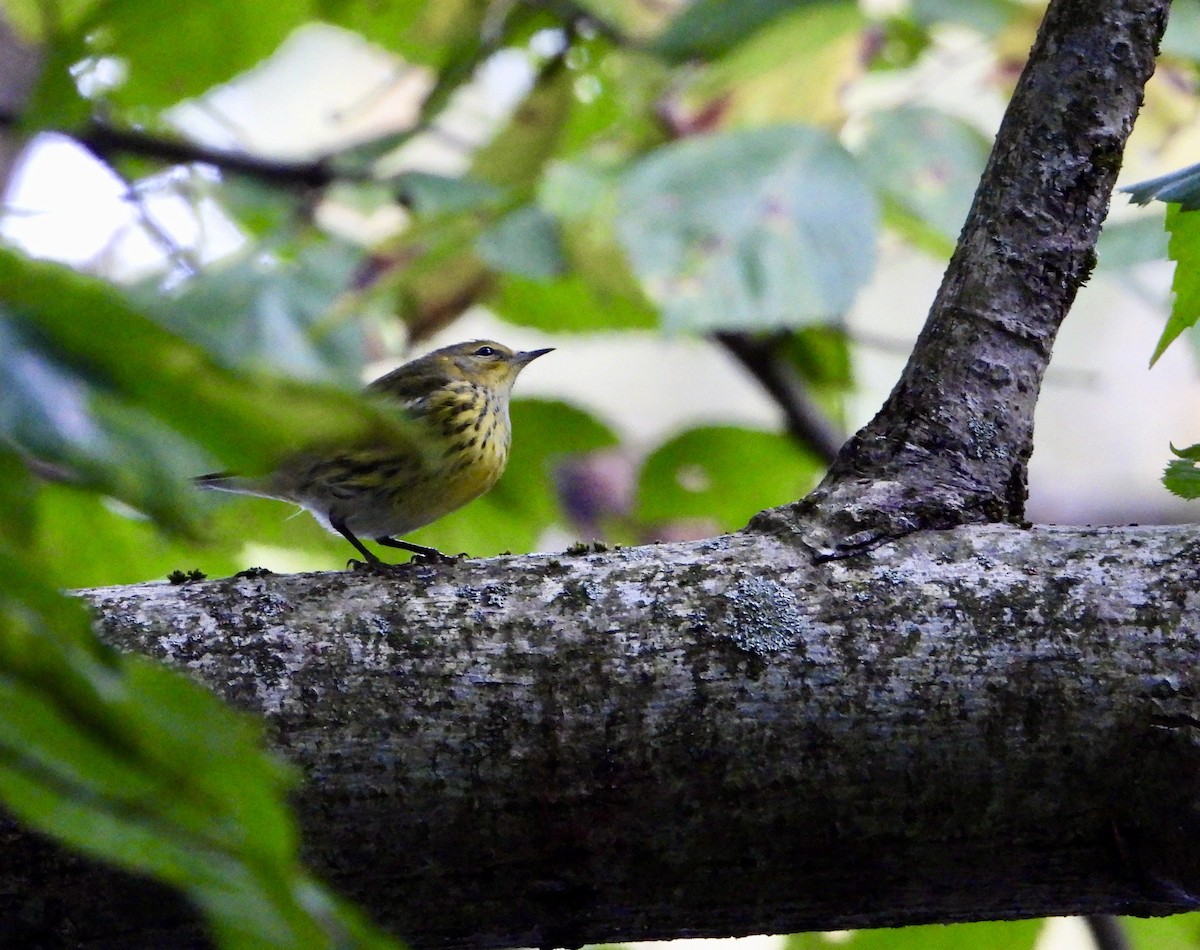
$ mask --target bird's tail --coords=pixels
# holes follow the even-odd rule
[[[291,496],[286,492],[282,492],[270,477],[264,478],[245,477],[226,472],[219,472],[193,477],[193,483],[198,487],[208,489],[275,499],[291,500]]]
[[[192,482],[201,488],[239,493],[252,493],[255,487],[252,479],[247,479],[229,472],[216,472],[194,477]]]

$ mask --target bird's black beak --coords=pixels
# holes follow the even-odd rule
[[[515,361],[522,366],[526,365],[539,357],[551,352],[555,349],[553,348],[545,348],[536,350],[519,352],[515,356]]]

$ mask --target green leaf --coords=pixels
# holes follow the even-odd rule
[[[278,0],[267,5],[250,0],[211,0],[207,2],[172,5],[166,21],[149,13],[144,0],[108,0],[88,26],[96,41],[96,52],[116,55],[128,63],[128,80],[112,94],[118,102],[139,107],[162,107],[199,94],[253,66],[273,52],[292,30],[312,18],[312,0]]]
[[[487,17],[495,11],[491,0],[441,0],[414,4],[414,0],[404,0],[404,4],[416,14],[410,29],[376,41],[404,55],[406,59],[435,67],[453,70],[457,63],[470,62],[478,52]],[[377,9],[390,6],[374,0],[356,0]],[[420,6],[419,11],[413,10],[413,6]]]
[[[200,175],[193,175],[188,184],[198,196],[211,197],[222,208],[250,238],[274,238],[280,233],[293,227],[302,214],[303,195],[244,175],[225,174],[220,181],[211,181]],[[142,164],[142,160],[123,157],[116,166],[128,179],[151,178],[162,173],[160,168],[128,167],[132,163]]]
[[[856,2],[827,2],[804,4],[776,19],[705,69],[686,89],[686,102],[696,114],[718,108],[722,126],[760,126],[778,122],[805,121],[833,128],[843,123],[845,90],[860,72],[864,41],[862,33],[869,23]]]
[[[1143,205],[1153,200],[1179,204],[1182,211],[1191,211],[1200,209],[1200,164],[1194,164],[1158,177],[1123,187],[1119,190],[1130,195],[1130,200],[1136,204]]]
[[[848,950],[1032,950],[1044,926],[1044,921],[1032,920],[943,925],[912,926],[900,928],[853,931],[845,941],[839,940],[836,946]],[[787,950],[809,950],[815,944],[803,942],[809,935],[789,937]]]
[[[1174,459],[1167,463],[1162,479],[1164,486],[1175,495],[1190,500],[1200,498],[1200,471],[1195,460],[1191,459]]]
[[[1200,945],[1200,913],[1187,913],[1164,918],[1121,918],[1121,924],[1127,935],[1133,950],[1196,950]]]
[[[1195,61],[1200,59],[1200,4],[1192,3],[1173,4],[1165,33],[1160,44],[1160,54],[1181,57]]]
[[[426,216],[470,210],[497,204],[503,195],[503,191],[495,186],[469,176],[453,177],[413,171],[402,173],[386,180],[398,198],[408,204],[415,213]]]
[[[210,542],[201,548],[182,542],[178,535],[166,535],[153,521],[118,506],[91,491],[72,485],[50,483],[39,485],[36,501],[36,525],[28,551],[43,567],[43,576],[57,587],[94,587],[161,579],[175,569],[201,568],[211,576],[229,575],[245,566],[240,559],[241,539],[233,533],[230,542],[218,548]],[[253,521],[242,520],[243,533]]]
[[[476,248],[481,259],[495,269],[504,273],[535,279],[548,279],[562,274],[566,266],[557,221],[535,205],[526,205],[506,215],[481,234],[476,243]]]
[[[1179,458],[1194,461],[1200,461],[1200,444],[1196,444],[1181,449],[1171,445],[1171,451]]]
[[[235,469],[261,471],[279,457],[304,445],[375,438],[410,439],[402,423],[373,410],[355,394],[303,384],[266,373],[234,373],[217,364],[204,350],[169,333],[131,305],[117,288],[53,264],[31,261],[11,252],[0,251],[0,297],[6,314],[38,343],[42,352],[92,386],[146,410]]]
[[[961,24],[972,28],[989,37],[993,37],[1007,27],[1024,6],[1014,0],[973,0],[969,3],[963,3],[958,0],[912,0],[911,17],[918,23],[928,25],[948,22]]]
[[[871,114],[866,136],[857,156],[871,181],[886,201],[888,221],[915,238],[917,244],[942,256],[950,256],[960,231],[991,148],[988,139],[963,120],[929,108],[903,107]]]
[[[142,288],[136,299],[158,324],[203,347],[226,367],[256,371],[273,371],[311,380],[336,382],[348,388],[357,388],[363,357],[362,328],[347,319],[331,323],[331,314],[361,261],[361,250],[331,241],[303,242],[293,260],[266,259],[258,249],[213,265],[181,284],[173,294],[162,294],[155,285]]]
[[[476,153],[471,166],[471,174],[473,178],[496,187],[513,189],[519,196],[536,185],[546,164],[556,152],[565,124],[575,101],[572,74],[562,63],[541,75],[530,92],[515,109],[507,124],[490,143]]]
[[[517,325],[533,327],[553,333],[580,333],[622,330],[651,329],[658,325],[658,314],[640,293],[624,293],[601,286],[574,273],[554,280],[534,280],[507,274],[500,279],[496,293],[487,302],[507,322]]]
[[[101,646],[92,636],[83,602],[63,597],[26,565],[27,554],[0,546],[0,716],[0,802],[20,820],[70,846],[182,888],[204,912],[225,947],[325,948],[335,946],[394,947],[323,891],[299,866],[296,832],[284,798],[295,773],[263,750],[261,727],[185,677],[138,656],[119,655]]]
[[[817,459],[800,451],[792,440],[780,434],[731,426],[706,426],[689,430],[663,444],[646,459],[639,478],[637,510],[640,519],[655,525],[681,519],[712,519],[722,531],[743,527],[755,513],[767,508],[797,500],[815,484],[825,468]]]
[[[46,127],[59,129],[79,127],[88,120],[93,105],[81,95],[72,70],[91,53],[84,37],[77,32],[55,33],[46,48],[36,84],[21,117],[23,125],[30,130]]]
[[[36,523],[34,506],[37,492],[35,484],[26,467],[18,456],[6,446],[0,443],[0,545],[7,545],[17,548],[27,548],[32,540]]]
[[[563,132],[559,156],[613,153],[623,155],[640,153],[663,143],[667,137],[657,107],[674,88],[671,83],[677,79],[667,64],[642,52],[633,46],[619,47],[599,35],[590,39],[577,36],[572,42],[569,57],[575,99]]]
[[[792,12],[799,6],[815,3],[820,0],[740,0],[733,2],[726,0],[696,0],[684,8],[649,46],[650,51],[675,64],[690,59],[713,58],[729,50],[748,37],[777,18]]]
[[[777,127],[692,138],[657,150],[630,170],[624,179],[617,230],[629,261],[650,295],[662,308],[667,328],[704,332],[721,329],[772,329],[835,320],[846,310],[871,271],[875,253],[875,204],[861,169],[832,136],[813,127]]]
[[[658,311],[647,298],[616,238],[616,221],[620,200],[618,175],[594,163],[558,161],[548,168],[539,189],[538,202],[560,222],[560,235],[570,272],[556,282],[532,282],[509,278],[501,279],[494,305],[510,322],[563,332],[656,327],[659,322]]]
[[[1171,236],[1168,249],[1169,258],[1176,262],[1172,286],[1174,297],[1170,316],[1150,360],[1151,367],[1172,342],[1185,330],[1194,326],[1200,316],[1200,216],[1184,211],[1172,204],[1167,210],[1166,227]]]
[[[386,48],[395,48],[399,46],[403,37],[407,36],[417,25],[429,4],[426,0],[391,0],[383,4],[375,0],[314,0],[313,13],[315,17],[358,33],[367,39]]]
[[[7,397],[0,401],[0,437],[27,457],[37,459],[44,474],[85,483],[154,517],[165,527],[186,533],[194,529],[188,511],[188,496],[180,480],[204,466],[204,456],[147,412],[124,405],[108,393],[93,390],[75,373],[38,347],[36,340],[0,317],[0,385]]]

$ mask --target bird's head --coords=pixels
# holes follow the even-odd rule
[[[504,345],[491,340],[478,340],[448,346],[428,355],[427,359],[434,359],[449,377],[463,379],[499,392],[508,392],[522,369],[535,359],[551,351],[551,348],[526,351],[515,351]]]

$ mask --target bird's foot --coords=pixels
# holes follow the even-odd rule
[[[464,552],[454,555],[448,555],[434,549],[415,553],[408,563],[428,565],[439,564],[453,564],[466,559],[470,556]]]
[[[391,564],[380,560],[366,561],[355,559],[349,559],[347,562],[347,569],[357,572],[382,574],[391,573],[406,566],[403,564]]]

